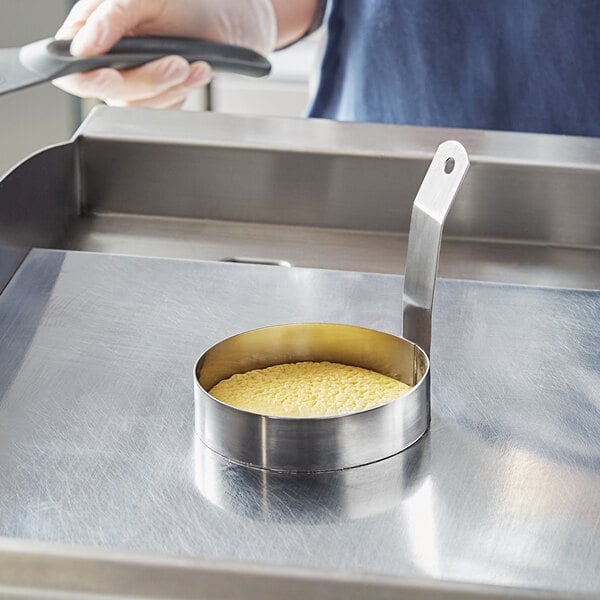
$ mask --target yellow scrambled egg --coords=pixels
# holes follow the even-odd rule
[[[222,402],[247,411],[271,416],[294,417],[316,417],[337,415],[358,412],[384,404],[408,392],[412,387],[395,379],[367,369],[330,362],[301,362],[277,365],[234,375],[218,383],[210,390],[210,394]]]

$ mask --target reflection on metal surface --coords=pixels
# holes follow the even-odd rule
[[[371,517],[397,508],[419,490],[427,473],[429,457],[429,439],[425,436],[418,443],[399,454],[379,462],[351,469],[322,473],[286,473],[263,470],[233,463],[206,447],[197,437],[195,441],[195,482],[202,495],[221,509],[255,520],[293,523],[302,518],[308,518],[315,523],[346,521]]]
[[[407,543],[410,547],[414,562],[421,572],[426,572],[432,576],[440,579],[443,575],[441,551],[441,542],[438,538],[439,534],[435,518],[436,500],[433,496],[434,492],[433,482],[430,476],[427,476],[415,494],[407,500],[403,507],[406,518],[407,532]]]

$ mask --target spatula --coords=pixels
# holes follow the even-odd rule
[[[22,89],[66,75],[83,72],[105,67],[124,69],[136,67],[168,55],[179,55],[191,62],[202,60],[210,64],[215,71],[232,72],[255,77],[260,77],[269,74],[271,66],[268,60],[259,54],[249,49],[225,44],[189,38],[165,37],[126,37],[121,40],[106,54],[94,57],[78,58],[69,53],[70,41],[48,38],[17,48],[0,49],[0,95]]]

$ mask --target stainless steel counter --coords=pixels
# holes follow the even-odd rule
[[[552,289],[441,280],[435,306],[432,358],[432,429],[421,442],[395,458],[352,470],[320,475],[276,475],[230,464],[199,445],[193,434],[192,369],[195,357],[221,337],[262,325],[303,321],[345,322],[398,333],[402,277],[395,276],[34,250],[0,298],[0,532],[2,536],[197,557],[336,570],[574,592],[600,591],[600,452],[596,443],[600,426],[600,292]]]
[[[95,111],[71,141],[36,154],[0,180],[0,595],[51,597],[135,597],[280,598],[541,598],[600,594],[600,452],[597,442],[600,425],[600,139],[436,129],[104,108]],[[469,151],[473,167],[450,215],[442,248],[441,276],[435,305],[432,362],[432,429],[420,443],[395,458],[362,468],[313,476],[275,475],[231,465],[198,444],[193,432],[193,363],[203,350],[224,336],[257,326],[304,320],[345,322],[398,333],[408,220],[415,191],[437,144],[450,137],[460,140]],[[229,260],[291,263],[295,268],[224,263]]]

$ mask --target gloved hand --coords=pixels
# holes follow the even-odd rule
[[[72,39],[71,52],[76,56],[90,56],[105,53],[124,35],[169,35],[200,38],[247,47],[263,54],[271,52],[275,46],[277,35],[277,24],[274,10],[270,0],[79,0],[55,36],[60,39]],[[54,80],[55,85],[68,92],[83,97],[99,98],[114,106],[142,106],[160,108],[174,108],[180,106],[191,91],[208,83],[213,75],[210,66],[202,61],[191,64],[179,56],[170,56],[134,69],[122,71],[106,68],[82,74],[73,75]]]

